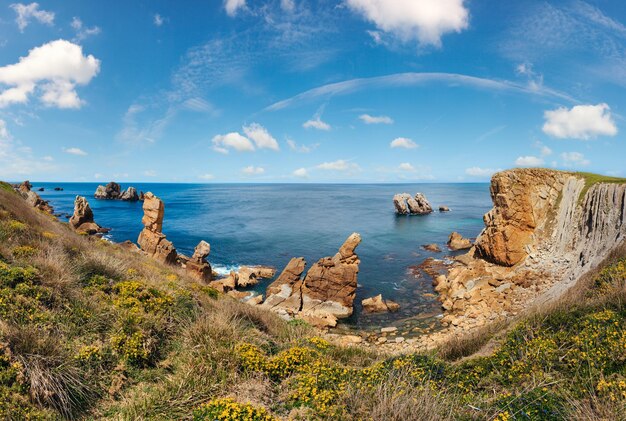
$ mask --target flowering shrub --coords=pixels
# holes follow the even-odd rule
[[[21,246],[14,247],[11,253],[17,259],[24,259],[32,256],[36,254],[37,253],[37,249],[31,246],[25,245]]]
[[[136,331],[131,333],[119,333],[112,336],[110,341],[114,352],[121,356],[132,364],[140,366],[147,365],[150,361],[152,352],[149,340],[143,332],[140,331]]]
[[[94,362],[98,362],[102,360],[102,356],[100,348],[96,346],[92,345],[85,345],[79,349],[78,353],[74,357],[75,359],[86,363]]]
[[[163,312],[170,308],[173,303],[173,299],[167,294],[155,288],[150,288],[137,281],[126,281],[117,283],[113,287],[113,291],[117,296],[113,302],[116,306],[129,309],[132,312],[146,311],[144,312]]]
[[[277,421],[266,409],[253,406],[249,404],[241,404],[230,398],[219,398],[210,401],[197,407],[193,412],[193,421]]]
[[[33,406],[30,402],[27,396],[28,390],[28,386],[22,374],[23,368],[19,363],[12,362],[4,350],[0,349],[0,419],[11,419],[36,420],[51,419],[43,412]]]
[[[601,379],[598,383],[596,387],[597,392],[600,396],[608,398],[612,402],[622,401],[626,401],[626,378],[621,375],[617,374],[612,376],[608,379]]]

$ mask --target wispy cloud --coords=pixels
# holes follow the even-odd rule
[[[15,12],[17,16],[16,18],[16,22],[21,32],[26,28],[32,19],[44,24],[51,26],[54,24],[55,13],[53,12],[40,9],[38,3],[35,2],[28,4],[17,3],[9,5]]]
[[[532,89],[525,85],[510,81],[489,79],[453,73],[400,73],[390,75],[367,78],[353,79],[321,86],[301,93],[292,97],[275,103],[267,107],[267,111],[275,111],[299,104],[321,99],[327,99],[333,96],[344,95],[368,89],[377,89],[393,87],[425,86],[432,83],[443,83],[452,86],[465,86],[485,90],[518,93],[564,100],[573,103],[578,102],[568,95],[543,86],[539,89]]]
[[[363,114],[359,116],[359,118],[363,123],[368,124],[392,124],[395,122],[394,121],[391,117],[382,115],[380,116],[374,116],[367,114]]]
[[[84,156],[89,155],[85,151],[79,148],[75,147],[71,147],[69,148],[65,148],[63,149],[65,153],[78,156]]]
[[[91,36],[97,35],[101,33],[101,29],[97,26],[89,27],[85,27],[81,19],[77,17],[73,17],[73,19],[71,23],[71,27],[75,30],[76,34],[72,41],[77,42],[82,41]]]

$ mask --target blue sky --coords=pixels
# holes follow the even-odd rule
[[[488,180],[494,171],[514,167],[542,166],[626,176],[626,148],[622,131],[626,104],[626,10],[619,0],[572,1],[430,0],[279,0],[129,1],[43,0],[37,3],[0,2],[0,178],[13,180],[78,181],[257,182],[435,182]]]

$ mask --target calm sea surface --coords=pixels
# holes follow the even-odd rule
[[[429,294],[432,290],[429,279],[412,277],[407,270],[430,256],[444,258],[452,254],[445,249],[447,238],[453,230],[473,239],[483,228],[482,215],[491,208],[488,184],[379,184],[375,185],[257,184],[165,184],[129,183],[122,185],[123,189],[131,185],[144,192],[151,191],[165,201],[164,232],[180,252],[190,255],[200,239],[211,243],[210,261],[214,268],[223,273],[240,265],[260,264],[274,266],[280,272],[291,257],[304,256],[309,267],[321,257],[333,255],[352,232],[360,233],[363,241],[356,251],[361,259],[357,302],[378,293],[401,304],[401,311],[392,315],[362,315],[357,305],[356,314],[347,322],[358,326],[378,325],[438,310],[439,306]],[[142,202],[133,203],[93,199],[97,183],[33,183],[35,188],[44,187],[40,195],[54,206],[56,212],[72,213],[75,195],[86,195],[94,212],[96,223],[112,229],[108,237],[114,241],[136,240],[141,229]],[[445,204],[453,210],[448,213],[435,212],[426,216],[395,216],[392,200],[393,194],[423,192],[434,207]],[[444,253],[431,253],[422,249],[421,244],[438,243]],[[266,281],[256,289],[261,292],[270,281]],[[52,191],[56,186],[63,187],[64,191]]]

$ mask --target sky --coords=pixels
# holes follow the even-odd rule
[[[382,182],[485,182],[496,171],[516,167],[546,167],[626,177],[626,147],[623,130],[626,105],[626,11],[621,0],[504,1],[498,0],[191,0],[176,2],[156,0],[72,0],[17,3],[4,0],[0,2],[0,180],[131,182],[318,182],[359,183]]]

